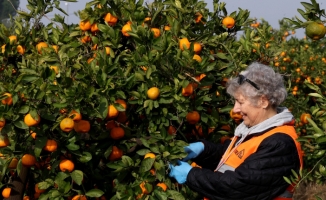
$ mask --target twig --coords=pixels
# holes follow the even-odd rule
[[[7,0],[11,5],[17,14],[17,10],[16,9],[10,0]]]

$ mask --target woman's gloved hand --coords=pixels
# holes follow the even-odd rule
[[[185,152],[189,154],[183,159],[183,161],[187,161],[193,158],[196,158],[204,149],[204,144],[201,142],[194,142],[196,143],[191,143],[191,144],[185,147],[184,148]]]
[[[184,184],[186,182],[187,178],[187,176],[189,172],[192,168],[187,162],[185,162],[178,160],[177,164],[178,164],[177,166],[169,165],[170,169],[170,171],[169,176],[175,178],[178,183],[180,184]]]

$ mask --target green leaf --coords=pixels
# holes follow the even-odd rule
[[[126,164],[124,165],[127,166],[134,166],[134,161],[128,156],[123,155],[122,158],[122,163]]]
[[[88,152],[83,152],[82,156],[79,158],[79,162],[80,161],[83,163],[89,162],[92,158],[92,154]]]
[[[41,153],[43,148],[45,145],[47,141],[47,138],[45,137],[37,137],[35,141],[35,146],[34,153],[36,157],[39,157]]]
[[[141,149],[136,152],[139,156],[140,155],[143,156],[151,151],[148,149]]]
[[[185,200],[184,196],[180,193],[178,191],[172,190],[167,190],[166,192],[168,193],[169,197],[170,198],[176,200]]]
[[[76,184],[81,185],[83,180],[83,172],[79,170],[73,170],[75,171],[71,172],[71,176],[73,180]]]
[[[105,119],[107,117],[108,111],[108,101],[103,95],[100,99],[99,112],[101,115],[102,119]]]
[[[85,195],[89,197],[101,197],[104,193],[102,190],[98,189],[92,189],[88,191],[88,193],[87,191]]]
[[[14,124],[15,127],[22,129],[28,129],[29,127],[22,121],[15,121]]]
[[[148,171],[151,169],[155,160],[154,158],[144,158],[146,159],[142,160],[139,171],[141,173]]]

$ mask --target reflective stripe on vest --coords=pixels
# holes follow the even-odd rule
[[[223,173],[225,170],[231,169],[233,172],[232,168],[235,169],[245,161],[251,154],[255,153],[263,140],[272,135],[276,133],[283,133],[288,135],[294,140],[297,150],[300,162],[300,168],[302,169],[303,165],[302,152],[300,143],[297,140],[298,137],[295,130],[293,126],[286,125],[282,125],[284,126],[277,127],[261,135],[257,136],[255,136],[244,142],[238,145],[234,151],[232,148],[228,148],[231,149],[229,151],[224,153],[225,155],[229,154],[229,152],[233,151],[233,152],[228,158],[224,164],[219,171]],[[281,197],[285,197],[291,199],[288,195],[288,192],[291,192],[293,195],[293,186],[290,185],[288,189],[283,193],[287,193],[285,196],[279,196]],[[229,145],[233,145],[235,144],[231,144]]]

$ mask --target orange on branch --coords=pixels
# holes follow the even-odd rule
[[[91,29],[91,24],[89,20],[82,20],[81,22],[80,20],[79,26],[82,31],[87,31]]]
[[[2,194],[3,198],[9,198],[11,193],[11,188],[7,187],[3,189]]]
[[[111,49],[110,47],[105,47],[105,49],[106,55],[110,55]]]
[[[92,33],[98,32],[99,30],[97,23],[95,23],[91,25],[91,29],[90,29]]]
[[[140,185],[139,185],[142,191],[142,194],[149,194],[150,192],[146,189],[144,180]]]
[[[58,45],[52,45],[52,47],[56,53],[58,53],[59,47]]]
[[[161,33],[160,29],[156,28],[151,28],[152,33],[153,31],[154,38],[156,38],[160,37]]]
[[[3,96],[8,96],[6,98],[1,100],[1,103],[4,105],[12,105],[13,103],[13,99],[11,94],[9,93],[4,93]]]
[[[72,120],[75,121],[80,121],[82,118],[82,114],[79,112],[75,110],[72,110],[69,115],[69,117],[72,117]]]
[[[104,18],[104,22],[105,21],[111,26],[113,26],[117,23],[118,19],[117,17],[112,15],[111,13],[107,13]]]
[[[182,88],[182,95],[186,97],[188,97],[192,95],[194,91],[193,83],[189,83],[185,88]]]
[[[24,122],[28,127],[29,125],[29,127],[38,125],[40,123],[41,119],[39,115],[36,116],[36,119],[33,118],[29,112],[26,116],[25,114],[24,121]]]
[[[106,123],[106,128],[107,130],[111,130],[112,128],[116,127],[116,124],[114,120],[111,120]]]
[[[23,46],[19,45],[17,47],[17,52],[21,55],[23,55],[25,52],[25,48]]]
[[[308,113],[302,113],[300,117],[300,121],[304,124],[308,124],[309,123],[307,119],[308,118],[310,118],[311,120],[311,115]]]
[[[74,126],[74,122],[73,119],[72,119],[68,117],[64,118],[60,123],[60,129],[65,132],[71,132],[69,131],[73,130]]]
[[[114,102],[118,103],[126,109],[127,109],[127,104],[125,100],[121,99],[118,99]]]
[[[36,162],[36,160],[35,156],[34,156],[30,154],[26,154],[22,157],[21,161],[24,166],[29,167],[34,166]]]
[[[119,115],[119,111],[113,106],[115,105],[109,105],[108,108],[108,112],[107,116],[109,119],[117,117]]]
[[[242,116],[239,112],[235,113],[232,108],[230,111],[230,117],[234,120],[242,120]]]
[[[51,71],[52,69],[57,75],[59,73],[59,69],[58,66],[50,66]]]
[[[45,42],[39,42],[36,46],[36,48],[39,54],[40,53],[41,54],[42,53],[42,49],[45,48],[49,47],[47,46],[49,45]]]
[[[171,124],[168,128],[168,134],[173,135],[175,135],[177,133],[177,129],[173,126]]]
[[[147,92],[148,99],[149,98],[151,99],[154,100],[158,98],[160,94],[160,90],[156,87],[154,87],[150,88]]]
[[[40,189],[38,185],[38,183],[34,185],[36,186],[34,188],[36,193],[42,194],[43,193],[47,190],[43,189]]]
[[[194,15],[196,16],[195,21],[196,23],[200,23],[202,18],[203,17],[201,13],[198,12]]]
[[[196,53],[193,57],[193,59],[200,63],[201,61],[202,63],[202,58],[198,55]]]
[[[230,29],[234,27],[235,23],[235,22],[234,18],[233,18],[229,16],[225,17],[222,21],[222,23],[225,27]]]
[[[186,118],[187,122],[190,124],[195,124],[199,122],[200,118],[200,114],[196,111],[191,111],[187,113]]]
[[[164,30],[167,31],[171,30],[171,27],[167,25],[165,27],[164,25]]]
[[[90,126],[91,128],[90,122],[86,120],[79,120],[81,121],[76,121],[74,124],[74,130],[78,133],[88,133],[90,130]]]
[[[162,183],[157,183],[157,186],[162,188],[163,191],[166,191],[168,187],[167,186],[165,183],[161,182]]]
[[[0,119],[0,128],[3,128],[5,126],[6,122],[6,121],[2,116]]]
[[[10,163],[8,167],[10,169],[16,169],[17,167],[18,161],[20,161],[16,158],[13,158]]]
[[[78,195],[74,196],[71,200],[87,200],[86,196],[84,195]]]
[[[110,133],[110,137],[115,140],[118,140],[124,137],[125,133],[124,129],[120,127],[115,127],[111,129]]]
[[[326,29],[323,23],[313,22],[309,24],[308,24],[305,29],[305,34],[310,38],[314,40],[318,40],[324,37],[326,33]]]
[[[193,49],[196,54],[199,54],[201,52],[202,48],[201,44],[199,42],[195,42],[193,46]]]
[[[43,149],[49,152],[53,152],[57,150],[57,146],[58,146],[57,142],[54,140],[48,139],[46,143],[46,144]]]
[[[182,50],[191,48],[190,47],[190,43],[188,39],[187,38],[183,38],[179,40],[179,48]]]
[[[119,160],[123,155],[123,150],[119,149],[117,146],[113,146],[112,149],[112,151],[109,156],[108,159],[111,161]]]
[[[145,154],[144,159],[147,158],[151,158],[155,159],[156,157],[157,156],[153,153],[150,152]]]
[[[72,172],[73,171],[75,166],[74,167],[74,163],[70,160],[66,159],[63,160],[62,159],[59,165],[60,170],[63,172],[68,171],[68,172]]]
[[[131,24],[128,23],[123,26],[121,31],[124,36],[129,37],[130,35],[128,32],[132,31]]]
[[[6,147],[10,145],[10,142],[7,135],[0,135],[0,149],[2,147]],[[1,127],[0,129],[2,129]]]

